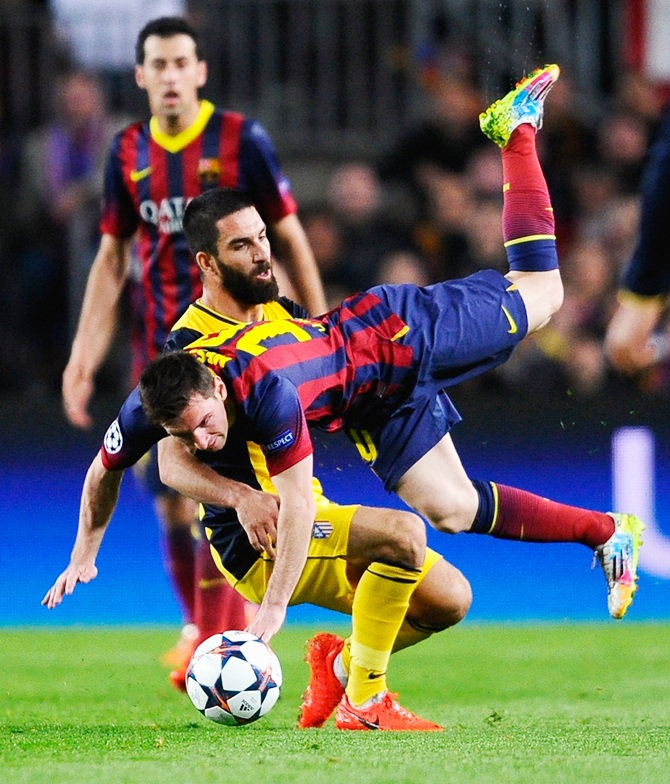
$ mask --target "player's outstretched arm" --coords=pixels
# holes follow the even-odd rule
[[[64,407],[67,418],[75,426],[87,430],[93,421],[87,409],[94,390],[95,374],[105,359],[116,329],[118,301],[127,279],[129,260],[129,241],[104,234],[90,271],[80,317],[69,360],[63,374],[62,389]]]
[[[85,480],[81,498],[78,531],[68,567],[59,575],[52,587],[48,590],[41,603],[51,610],[61,603],[64,596],[72,594],[77,584],[89,582],[97,577],[98,570],[95,563],[102,540],[118,500],[123,471],[108,471],[103,465],[100,453],[98,453],[89,468]]]
[[[275,557],[274,543],[277,535],[278,501],[276,496],[256,490],[244,484],[221,475],[195,457],[184,444],[169,436],[158,443],[159,470],[161,481],[178,492],[199,502],[216,506],[235,509],[240,523],[247,534],[251,545],[259,552],[265,551],[271,559]]]
[[[247,630],[267,642],[278,632],[284,621],[287,607],[305,567],[316,510],[312,489],[313,458],[311,454],[292,467],[272,477],[280,498],[279,517],[277,527],[276,557],[267,589],[259,610]]]

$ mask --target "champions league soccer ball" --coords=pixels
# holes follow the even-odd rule
[[[225,725],[240,725],[254,722],[269,712],[275,704],[279,696],[282,683],[282,672],[278,658],[266,643],[250,633],[235,630],[214,634],[201,643],[195,651],[188,667],[186,677],[186,688],[189,696],[197,710],[210,720]]]

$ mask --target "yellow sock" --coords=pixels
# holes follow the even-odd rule
[[[432,635],[435,631],[421,630],[411,625],[405,619],[396,637],[393,647],[393,653],[416,644],[426,639]]]
[[[386,688],[386,670],[396,637],[405,617],[411,596],[422,575],[421,571],[375,562],[366,569],[356,589],[352,610],[352,628],[348,682],[346,692],[351,704],[358,707]]]
[[[438,629],[432,630],[424,629],[420,629],[412,625],[404,618],[393,645],[392,653],[399,651],[412,646],[428,638],[438,631],[443,631]],[[342,667],[345,674],[349,673],[351,662],[351,637],[348,637],[345,641],[341,654]]]
[[[348,675],[351,663],[351,635],[346,640],[341,652],[342,661],[342,665],[348,679]]]

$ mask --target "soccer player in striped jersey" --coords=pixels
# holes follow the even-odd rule
[[[339,506],[325,498],[321,485],[315,478],[312,489],[316,511],[310,543],[310,561],[291,603],[307,602],[352,615],[352,636],[347,642],[332,634],[318,634],[308,643],[307,656],[312,676],[302,704],[299,727],[321,727],[342,699],[344,686],[362,702],[385,686],[385,669],[371,682],[366,671],[358,671],[350,666],[350,651],[364,633],[379,646],[400,650],[460,621],[469,608],[471,595],[468,583],[460,572],[426,547],[425,526],[418,516],[402,511],[355,505]],[[275,492],[260,447],[245,440],[230,440],[225,450],[201,455],[206,464],[195,459],[183,470],[197,482],[181,488],[204,502],[201,518],[217,556],[219,578],[229,580],[249,600],[261,603],[275,550],[277,507]],[[232,233],[226,232],[225,218],[218,238],[221,254],[199,254],[196,258],[203,276],[203,296],[188,308],[171,333],[167,348],[177,348],[205,335],[224,330],[234,333],[243,324],[261,319],[271,321],[307,316],[306,310],[284,298],[278,299],[264,223],[253,239],[231,218]],[[96,577],[95,561],[102,537],[111,519],[124,470],[134,464],[155,441],[171,442],[163,428],[151,427],[134,390],[107,431],[101,450],[89,468],[82,495],[79,528],[70,564],[47,594],[43,603],[53,608],[80,583]],[[216,190],[207,195],[215,215],[247,213],[258,216],[250,201],[236,190]],[[413,715],[392,700],[382,715],[384,729],[437,730],[438,725]],[[389,630],[385,614],[397,605],[398,586],[404,619],[399,632],[392,623]],[[221,629],[219,616],[211,613],[201,631],[201,639]],[[184,688],[185,666],[170,674],[174,685]]]
[[[100,227],[102,238],[90,272],[78,327],[63,378],[63,397],[66,414],[74,426],[88,428],[93,423],[87,410],[97,371],[106,356],[117,324],[117,306],[128,277],[132,243],[141,268],[139,320],[142,334],[133,340],[133,382],[147,362],[160,352],[174,323],[201,292],[200,272],[189,253],[182,229],[183,210],[190,199],[212,187],[233,186],[248,193],[274,234],[275,245],[300,298],[312,314],[325,311],[325,299],[314,259],[297,215],[297,207],[269,136],[258,122],[231,111],[224,111],[197,96],[207,79],[207,65],[200,52],[197,33],[183,18],[169,17],[152,20],[141,30],[136,43],[136,84],[147,93],[151,119],[131,124],[115,137],[108,155]],[[237,620],[240,607],[238,597],[211,579],[198,580],[197,574],[212,568],[210,563],[198,564],[198,557],[209,558],[207,551],[197,548],[194,560],[190,528],[196,510],[193,502],[166,489],[157,479],[155,466],[150,459],[143,469],[161,524],[165,565],[185,612],[184,638],[178,648],[166,655],[172,665],[191,655],[199,605],[215,606],[217,599],[231,608],[230,622]]]
[[[626,613],[637,587],[637,564],[643,524],[633,515],[597,512],[565,505],[496,483],[468,479],[448,433],[460,417],[446,394],[446,388],[505,361],[522,338],[544,324],[561,305],[563,292],[556,253],[552,207],[535,148],[535,134],[542,120],[544,98],[560,72],[555,65],[536,70],[481,116],[482,131],[502,148],[504,183],[503,233],[511,269],[505,276],[491,270],[422,289],[411,286],[379,286],[345,300],[341,306],[319,318],[240,325],[232,334],[214,335],[157,359],[146,368],[140,379],[140,397],[149,419],[197,454],[218,453],[239,439],[259,443],[280,499],[275,557],[259,611],[248,629],[269,641],[278,630],[306,567],[315,510],[312,488],[312,446],[307,425],[348,432],[382,481],[436,528],[449,533],[464,531],[535,542],[580,542],[595,551],[607,579],[609,612],[618,619]],[[185,230],[194,255],[218,255],[216,215],[207,215],[208,194],[190,203],[185,216]],[[363,703],[347,692],[337,708],[337,726],[348,730],[373,725],[391,698],[382,690]],[[376,673],[384,669],[389,653],[366,637],[351,646],[350,668]],[[262,235],[263,223],[253,210],[227,217],[237,223],[236,233],[245,244]],[[386,613],[389,626],[402,623],[400,585],[412,583],[397,576],[396,601]]]

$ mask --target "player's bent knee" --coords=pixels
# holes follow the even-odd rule
[[[470,480],[466,476],[466,481],[457,485],[451,485],[442,496],[430,500],[417,509],[426,519],[435,530],[445,533],[456,534],[470,529],[477,513],[479,502],[479,497]]]
[[[472,603],[472,590],[469,582],[460,571],[454,569],[454,573],[451,578],[441,604],[435,613],[435,619],[440,621],[440,629],[445,629],[457,624],[465,618]]]
[[[401,563],[410,567],[422,568],[427,542],[425,525],[422,519],[413,513],[401,511],[396,511],[389,523],[389,541],[382,547],[383,551],[379,559]]]
[[[429,522],[434,529],[443,533],[456,534],[469,530],[477,512],[478,499],[473,492],[473,496],[463,500],[463,503],[448,512],[444,514],[435,514],[428,517]]]
[[[438,519],[430,520],[432,526],[439,532],[453,534],[460,533],[469,529],[465,516],[461,515],[450,515]]]
[[[407,615],[408,622],[416,628],[421,628],[431,632],[441,631],[455,625],[464,619],[470,608],[473,596],[470,583],[460,571],[441,558],[431,569],[412,596]]]
[[[454,579],[450,593],[449,626],[455,625],[464,619],[468,612],[471,606],[473,598],[472,589],[469,582],[462,573],[456,570],[457,574]]]

